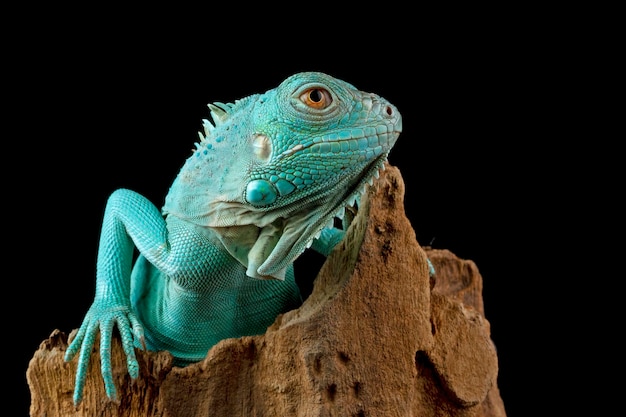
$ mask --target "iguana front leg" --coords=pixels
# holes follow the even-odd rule
[[[156,264],[165,264],[170,253],[167,237],[166,223],[158,209],[144,197],[130,190],[120,189],[111,194],[106,205],[98,250],[95,299],[65,354],[65,360],[69,361],[80,351],[73,399],[76,405],[81,401],[91,351],[99,331],[100,338],[101,370],[107,396],[112,399],[117,398],[111,367],[111,339],[114,325],[118,327],[124,351],[127,358],[127,367],[130,375],[134,380],[138,375],[139,369],[133,348],[143,343],[143,328],[132,311],[130,301],[130,276],[132,267],[134,246],[145,256]]]
[[[323,229],[318,238],[313,240],[311,248],[317,252],[325,256],[329,256],[334,247],[342,240],[345,235],[345,231],[337,228],[327,228]]]

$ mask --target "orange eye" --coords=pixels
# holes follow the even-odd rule
[[[325,89],[316,87],[307,90],[300,95],[300,99],[303,103],[312,108],[319,109],[323,109],[329,106],[332,102],[332,98],[329,92]]]

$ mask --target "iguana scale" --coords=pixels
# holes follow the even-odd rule
[[[204,120],[200,139],[171,186],[161,210],[137,192],[120,188],[110,195],[104,213],[98,251],[94,300],[66,352],[65,360],[70,361],[78,354],[74,398],[76,404],[81,402],[90,355],[96,338],[100,334],[101,370],[107,397],[117,399],[111,368],[110,348],[114,326],[118,328],[131,377],[136,378],[139,371],[134,349],[167,350],[173,355],[176,365],[183,366],[203,359],[210,348],[222,339],[264,333],[279,314],[298,307],[302,301],[294,276],[293,262],[308,246],[326,256],[342,238],[345,231],[334,226],[334,218],[343,218],[345,208],[353,205],[368,184],[377,177],[402,129],[401,115],[393,105],[378,95],[359,91],[353,85],[319,72],[305,72],[290,76],[274,89],[229,103],[209,104],[212,121]]]

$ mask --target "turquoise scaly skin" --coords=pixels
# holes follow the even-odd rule
[[[111,340],[114,326],[118,327],[131,378],[137,378],[139,370],[134,348],[172,352],[176,365],[183,366],[203,359],[210,348],[222,339],[264,333],[278,315],[298,307],[302,301],[294,276],[293,262],[308,247],[327,256],[344,235],[344,230],[333,227],[336,216],[342,219],[346,208],[355,204],[367,184],[377,177],[402,129],[401,115],[393,105],[377,95],[360,91],[350,84],[319,72],[306,72],[290,76],[274,89],[229,103],[209,104],[212,121],[203,120],[204,132],[171,186],[161,210],[141,195],[128,189],[115,190],[108,199],[104,214],[98,252],[94,301],[66,351],[65,360],[70,361],[78,354],[74,404],[81,402],[90,355],[98,333],[100,337],[101,371],[108,397],[113,400],[118,399],[111,368]],[[140,255],[133,265],[133,252],[136,247]]]

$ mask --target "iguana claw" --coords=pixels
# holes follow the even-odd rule
[[[128,307],[106,308],[99,308],[98,304],[94,303],[87,314],[78,331],[68,347],[64,357],[65,361],[71,361],[80,350],[77,368],[73,401],[76,406],[81,402],[92,349],[100,332],[100,356],[101,372],[107,397],[113,400],[117,400],[117,392],[114,381],[111,363],[111,345],[114,325],[117,325],[119,332],[123,349],[126,356],[128,373],[135,380],[139,374],[139,368],[134,349],[136,340],[140,341],[145,350],[145,344],[142,326]]]

